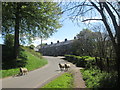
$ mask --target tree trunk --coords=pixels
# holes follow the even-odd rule
[[[41,49],[42,47],[42,35],[41,37]]]
[[[15,20],[15,31],[14,44],[14,59],[17,59],[19,52],[19,33],[20,19],[19,15],[20,13],[20,3],[17,3],[16,7],[16,11],[15,16],[16,17]]]
[[[116,34],[117,39],[117,43],[114,37],[113,36],[112,31],[108,23],[107,24],[107,20],[103,11],[102,2],[98,4],[100,4],[100,9],[97,7],[95,3],[91,2],[91,3],[97,10],[101,15],[102,16],[102,20],[105,26],[107,31],[108,31],[110,37],[114,48],[115,49],[116,57],[116,61],[118,76],[117,83],[117,87],[120,87],[119,85],[120,83],[120,59],[119,61],[120,57],[120,25],[119,28],[118,28],[117,24],[115,20],[116,20],[115,17],[109,9],[107,5],[106,5],[104,1],[104,6],[109,14],[113,23]]]
[[[117,46],[115,47],[116,57],[117,68],[118,74],[118,86],[120,89],[119,83],[120,85],[120,36],[118,36],[117,39]],[[120,25],[118,31],[119,33],[120,35]]]

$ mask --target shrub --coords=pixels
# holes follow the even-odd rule
[[[85,68],[96,68],[97,66],[96,65],[96,61],[94,60],[90,60],[88,61],[87,59],[85,66]]]
[[[34,45],[30,45],[29,47],[30,49],[34,49],[36,47]]]
[[[101,74],[100,70],[96,69],[85,69],[81,70],[83,77],[83,78],[85,81],[87,88],[115,88],[117,84],[117,73],[114,72],[114,74],[105,72],[102,72]]]
[[[11,48],[6,47],[8,46],[3,46],[2,49],[2,68],[5,69],[12,68],[12,65],[15,66],[11,63],[15,63],[16,60],[14,58],[13,47]]]
[[[65,59],[68,61],[74,63],[72,64],[76,64],[76,66],[81,67],[92,67],[90,66],[95,64],[95,57],[85,56],[81,56],[69,55],[65,55]]]
[[[84,58],[78,58],[76,65],[78,67],[85,67],[86,62]]]
[[[74,55],[65,55],[65,59],[70,62],[72,62],[74,59]]]

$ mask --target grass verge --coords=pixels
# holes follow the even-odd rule
[[[73,86],[73,75],[70,73],[65,73],[63,74],[54,80],[42,87],[43,88],[72,88]]]
[[[26,60],[27,64],[25,66],[30,71],[39,68],[45,65],[46,64],[48,63],[46,59],[43,58],[40,58],[41,56],[39,57],[32,54],[26,50],[26,51],[22,52],[27,55],[27,60]],[[19,68],[15,68],[15,69],[1,70],[2,73],[2,75],[0,76],[1,79],[3,77],[4,78],[5,77],[11,76],[19,73]],[[1,76],[3,76],[1,77]],[[33,51],[32,52],[33,52]],[[35,53],[35,52],[34,52]],[[37,52],[36,53],[37,53]],[[38,55],[38,54],[37,54]]]
[[[117,84],[117,75],[114,71],[114,75],[113,73],[102,72],[101,74],[101,71],[97,69],[84,69],[80,70],[83,76],[83,78],[86,84],[87,88],[115,88]]]

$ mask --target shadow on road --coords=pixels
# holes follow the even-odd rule
[[[66,72],[70,70],[61,70],[63,71],[59,70],[55,70],[57,73],[57,71]]]
[[[22,74],[18,73],[18,74],[11,76],[13,77],[17,77],[24,76]]]

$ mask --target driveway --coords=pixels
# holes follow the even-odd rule
[[[62,57],[56,57],[44,56],[44,59],[45,57],[48,61],[48,64],[45,66],[41,68],[37,69],[33,71],[30,71],[27,75],[14,77],[10,77],[2,79],[2,88],[37,88],[41,86],[54,77],[61,74],[62,73],[59,68],[58,65],[59,61],[60,63],[64,63],[66,62],[62,59],[60,58]]]

